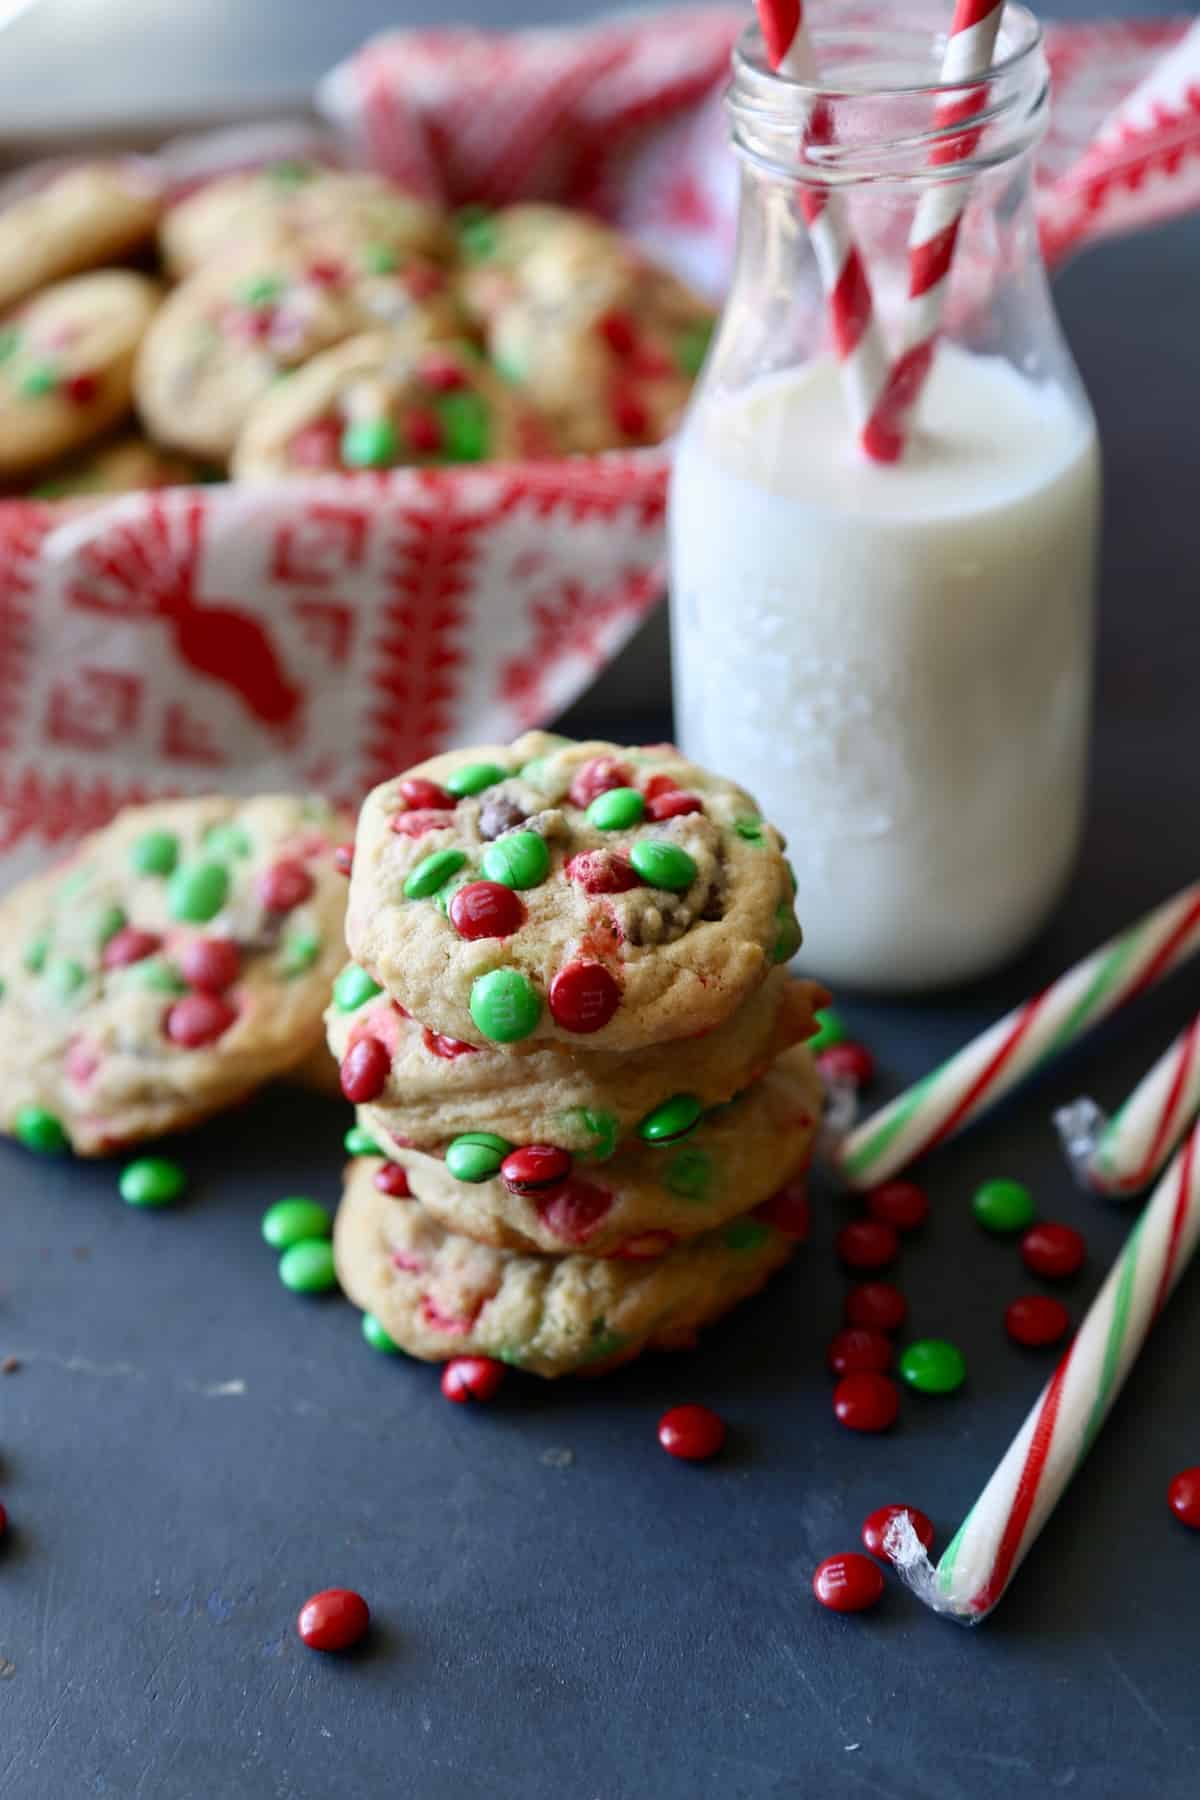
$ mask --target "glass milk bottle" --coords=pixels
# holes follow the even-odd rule
[[[917,0],[903,9],[831,0],[809,10],[822,91],[771,75],[756,28],[741,39],[728,104],[742,177],[737,261],[728,303],[678,444],[671,492],[672,644],[678,737],[689,755],[743,782],[786,833],[798,878],[804,966],[835,982],[891,991],[917,990],[978,975],[1016,952],[1047,918],[1073,866],[1083,815],[1092,666],[1100,468],[1094,420],[1054,313],[1038,245],[1030,166],[1047,117],[1047,71],[1037,22],[1010,3],[987,85],[966,101],[984,105],[965,160],[936,162],[950,134],[934,120],[948,5]],[[872,461],[860,447],[831,343],[830,317],[804,217],[835,196],[870,273],[876,315],[894,355],[913,330],[908,239],[919,197],[935,187],[967,197],[932,363],[898,461]]]

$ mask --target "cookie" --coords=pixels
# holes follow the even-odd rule
[[[590,215],[548,204],[525,203],[494,211],[479,207],[466,208],[456,216],[463,302],[472,320],[485,328],[505,306],[532,291],[536,296],[539,282],[549,277],[558,293],[558,274],[565,262],[573,266],[619,268],[629,253],[627,239]],[[547,261],[540,254],[547,250],[554,252]]]
[[[468,345],[453,341],[421,342],[409,333],[373,332],[353,339],[314,359],[285,385],[264,394],[247,417],[232,458],[232,472],[240,480],[269,480],[291,475],[510,459],[537,454],[547,447],[541,426]]]
[[[574,1255],[556,1258],[520,1255],[493,1249],[448,1232],[415,1200],[393,1197],[375,1184],[389,1165],[364,1156],[350,1164],[334,1229],[335,1262],[341,1287],[355,1304],[374,1315],[394,1342],[413,1356],[434,1362],[465,1354],[483,1354],[546,1377],[607,1370],[646,1351],[691,1348],[699,1330],[754,1293],[789,1259],[797,1240],[787,1230],[799,1209],[772,1203],[650,1261],[604,1260]]]
[[[490,1130],[466,1133],[452,1141],[441,1159],[399,1144],[374,1106],[359,1107],[359,1122],[381,1150],[404,1170],[412,1191],[429,1213],[449,1230],[504,1249],[558,1254],[573,1250],[595,1257],[643,1258],[660,1255],[681,1241],[706,1233],[766,1200],[806,1168],[822,1109],[822,1086],[811,1056],[804,1048],[788,1051],[754,1084],[732,1101],[704,1113],[694,1094],[675,1093],[645,1115],[637,1131],[601,1168],[545,1143],[512,1144]]]
[[[0,905],[0,1128],[37,1150],[70,1146],[83,1155],[99,1154],[191,1123],[240,1099],[311,1052],[318,1043],[331,981],[340,963],[345,884],[332,855],[346,824],[321,801],[272,795],[243,801],[215,797],[130,808],[81,844],[67,865],[20,885]]]
[[[0,479],[17,479],[74,451],[104,433],[130,410],[134,357],[159,302],[159,288],[147,278],[127,270],[106,270],[72,278],[42,291],[0,323]]]
[[[119,260],[140,248],[154,230],[161,209],[157,189],[139,168],[129,161],[96,161],[74,167],[0,211],[0,309],[4,309],[38,289],[86,269]]]
[[[636,1131],[639,1121],[676,1093],[694,1094],[704,1111],[721,1104],[751,1084],[783,1052],[816,1032],[815,1011],[827,1001],[825,991],[809,981],[792,981],[784,969],[775,970],[725,1024],[703,1035],[627,1053],[568,1051],[555,1042],[483,1050],[437,1034],[400,1012],[357,964],[339,974],[325,1022],[336,1068],[361,1036],[374,1035],[388,1047],[391,1060],[384,1085],[371,1107],[391,1135],[418,1149],[441,1152],[453,1137],[484,1127],[515,1144],[550,1143],[589,1161],[603,1160]]]
[[[443,754],[374,789],[360,811],[347,919],[350,954],[403,1008],[430,1030],[477,1046],[551,1039],[590,1051],[631,1051],[713,1029],[729,1019],[776,965],[789,961],[801,941],[793,910],[794,885],[779,836],[743,790],[689,762],[670,744],[632,750],[603,742],[571,743],[535,731],[510,746],[457,750]],[[364,1103],[379,1097],[365,1081],[349,1097]],[[387,1053],[376,1060],[386,1080]]]
[[[132,491],[191,484],[206,479],[207,469],[189,459],[162,449],[134,431],[98,445],[48,473],[32,491],[33,497],[44,499],[102,497]]]
[[[390,294],[395,317],[390,329],[418,340],[449,335],[458,325],[458,313],[444,292],[414,299],[407,270],[385,275],[351,275],[343,262],[331,263],[287,253],[243,256],[203,270],[183,283],[167,300],[147,337],[137,364],[135,383],[139,411],[156,438],[199,456],[228,459],[251,411],[287,376],[321,352],[361,331],[384,311],[384,297]]]
[[[410,257],[449,260],[453,241],[445,214],[375,174],[335,170],[304,160],[288,160],[216,179],[169,209],[163,220],[159,236],[164,261],[172,274],[182,278],[215,259],[243,249],[272,253],[278,250],[352,248],[370,257],[382,268]]]

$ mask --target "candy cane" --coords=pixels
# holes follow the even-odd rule
[[[829,189],[803,187],[800,199],[828,307],[833,341],[850,414],[862,448],[874,461],[894,461],[902,446],[880,412],[880,402],[887,388],[889,360],[863,259],[854,242],[844,201]],[[814,88],[820,85],[819,71],[804,20],[802,0],[755,0],[770,67],[775,72]],[[827,141],[830,127],[828,107],[818,102],[808,123],[809,142]]]
[[[919,202],[909,236],[909,286],[901,349],[877,406],[871,429],[902,446],[931,367],[962,217],[969,198],[970,182],[961,179],[928,188]],[[980,114],[986,104],[987,87],[979,81],[991,65],[1006,0],[957,0],[939,78],[944,88],[970,81],[974,86],[960,94],[944,94],[935,108],[934,124],[940,139],[929,158],[932,166],[947,166],[967,160],[978,146],[983,128],[956,129]]]
[[[1101,1428],[1152,1326],[1195,1250],[1200,1233],[1200,1124],[1196,1125],[1175,1158],[1132,1232],[1074,1339],[994,1474],[934,1570],[903,1514],[886,1532],[884,1546],[909,1585],[930,1606],[969,1624],[980,1621],[997,1604]]]
[[[1080,1179],[1094,1191],[1118,1197],[1140,1192],[1154,1179],[1200,1110],[1200,1013],[1136,1087],[1119,1111],[1109,1120],[1091,1100],[1079,1100],[1054,1114],[1067,1155]]]
[[[1146,916],[983,1033],[937,1069],[852,1131],[843,1141],[836,1161],[850,1186],[863,1190],[882,1182],[961,1129],[1104,1018],[1173,971],[1200,947],[1200,883],[1196,883]]]

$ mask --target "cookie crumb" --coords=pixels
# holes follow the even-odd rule
[[[540,1452],[539,1459],[542,1464],[548,1467],[559,1469],[566,1469],[572,1466],[575,1460],[574,1453],[571,1449],[563,1447],[551,1447]]]

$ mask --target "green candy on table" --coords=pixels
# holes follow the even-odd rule
[[[118,1187],[121,1198],[126,1204],[138,1207],[155,1208],[171,1204],[180,1197],[186,1187],[187,1177],[181,1166],[172,1160],[160,1157],[145,1157],[137,1159],[126,1166],[119,1177]]]
[[[293,978],[305,972],[313,966],[319,957],[322,939],[314,932],[298,932],[286,939],[280,960],[281,971],[286,978]]]
[[[685,891],[697,877],[697,866],[693,858],[679,846],[660,839],[650,839],[636,842],[630,850],[629,859],[634,871],[646,885],[674,892]]]
[[[1025,1185],[1014,1180],[1000,1178],[991,1180],[981,1185],[973,1196],[972,1208],[975,1219],[984,1229],[997,1234],[1008,1234],[1023,1231],[1035,1222],[1036,1210],[1032,1194]]]
[[[690,1201],[703,1201],[708,1197],[715,1174],[714,1160],[709,1152],[694,1146],[685,1146],[671,1160],[662,1176],[663,1185],[674,1195]]]
[[[488,879],[514,890],[527,890],[537,887],[546,879],[550,865],[550,853],[544,839],[537,832],[517,830],[507,833],[489,844],[481,859],[482,874]]]
[[[328,1239],[332,1231],[332,1220],[327,1208],[307,1197],[291,1196],[274,1203],[263,1216],[261,1223],[261,1234],[265,1242],[274,1249],[283,1252],[298,1244]]]
[[[505,1043],[518,1041],[530,1035],[536,1028],[542,1013],[541,998],[526,977],[517,970],[502,967],[477,978],[472,987],[469,1006],[473,1021],[482,1034],[491,1041]]]
[[[831,1007],[814,1013],[819,1027],[815,1034],[807,1040],[807,1047],[811,1052],[816,1053],[844,1041],[846,1036],[845,1026],[836,1011]]]
[[[596,830],[613,831],[630,829],[641,823],[645,815],[645,798],[636,788],[622,787],[611,789],[599,795],[586,807],[586,819]]]
[[[291,1244],[280,1257],[278,1268],[279,1277],[285,1287],[296,1293],[311,1295],[327,1292],[338,1286],[332,1247],[325,1239],[302,1239]]]
[[[244,858],[252,854],[253,845],[245,829],[231,821],[210,826],[204,835],[204,847],[216,858]]]
[[[474,796],[506,779],[510,772],[495,763],[476,762],[460,766],[448,776],[444,785],[447,791],[459,799]]]
[[[495,1178],[504,1159],[515,1147],[499,1135],[481,1131],[461,1134],[451,1141],[444,1155],[447,1171],[458,1180],[474,1184]]]
[[[767,1242],[771,1234],[770,1227],[763,1222],[752,1218],[734,1219],[722,1232],[722,1241],[725,1247],[737,1251],[748,1251],[758,1249]]]
[[[381,987],[359,964],[350,964],[340,972],[334,983],[333,990],[335,1004],[340,1011],[347,1012],[354,1011],[381,992]]]
[[[387,467],[395,463],[398,449],[398,437],[395,426],[386,418],[355,420],[345,428],[340,441],[340,453],[343,464],[348,467]]]
[[[403,1354],[401,1346],[394,1341],[379,1320],[374,1314],[367,1312],[362,1315],[361,1324],[362,1335],[368,1345],[378,1352],[386,1354]]]
[[[178,838],[172,833],[161,830],[155,830],[147,833],[135,841],[130,850],[130,863],[136,873],[169,876],[176,868],[179,852]]]
[[[220,862],[200,862],[179,866],[169,879],[168,906],[172,918],[187,923],[206,923],[221,911],[228,897],[230,881],[227,869]]]
[[[379,1146],[365,1129],[356,1124],[347,1130],[343,1138],[343,1147],[349,1156],[377,1156],[381,1154]]]
[[[663,1144],[676,1141],[691,1132],[699,1122],[703,1113],[702,1103],[696,1095],[681,1093],[672,1097],[643,1118],[638,1127],[638,1132],[642,1139],[651,1144]]]
[[[946,1394],[957,1390],[965,1381],[966,1367],[962,1353],[955,1345],[945,1340],[927,1339],[910,1344],[900,1355],[897,1368],[903,1380],[911,1387],[921,1392],[933,1394]]]
[[[406,898],[414,900],[429,898],[463,867],[467,860],[465,853],[460,850],[447,848],[428,855],[415,865],[404,882],[403,891]]]
[[[47,1110],[35,1105],[26,1105],[19,1110],[13,1122],[13,1134],[26,1148],[40,1154],[56,1154],[65,1151],[69,1146],[67,1135],[61,1123],[56,1116]]]
[[[69,1001],[87,979],[86,970],[80,962],[71,957],[56,957],[47,966],[45,973],[46,986],[54,997],[61,1002]]]

